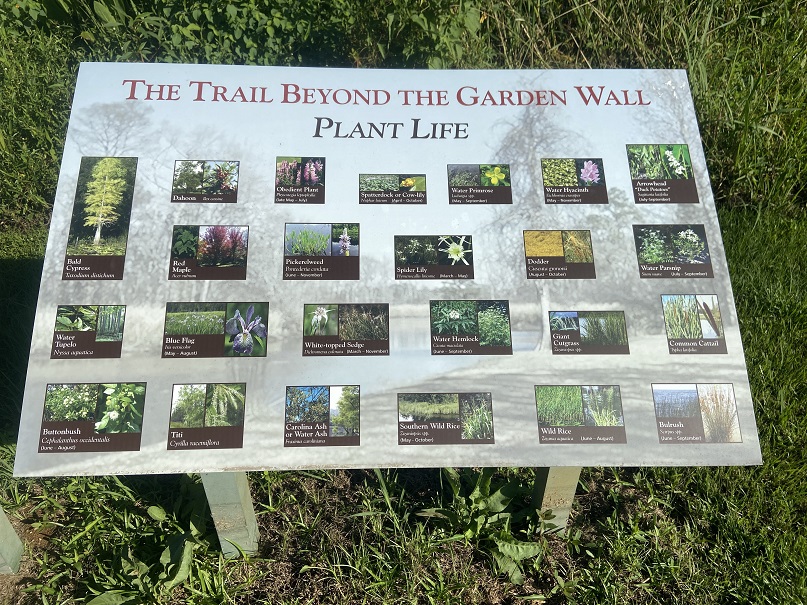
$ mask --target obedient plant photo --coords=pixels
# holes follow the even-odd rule
[[[275,186],[306,186],[310,187],[319,186],[324,186],[325,182],[325,157],[278,157],[276,163],[276,175]]]
[[[165,335],[199,335],[224,334],[225,317],[227,309],[227,305],[223,303],[194,303],[167,303],[164,331]]]
[[[236,357],[243,356],[252,356],[257,357],[266,355],[266,348],[267,328],[264,321],[268,308],[267,303],[232,303],[227,305],[225,332],[227,336],[225,343],[224,355]]]
[[[630,174],[632,179],[637,180],[641,179],[658,180],[676,180],[693,178],[692,166],[688,146],[684,144],[668,144],[662,145],[646,144],[644,145],[627,145],[627,151]]]
[[[239,172],[239,162],[235,161],[200,160],[177,160],[175,164],[172,189],[173,194],[208,194],[233,193],[237,192]]]
[[[80,166],[66,252],[67,255],[120,256],[125,255],[137,163],[137,158],[101,157],[83,157]]]

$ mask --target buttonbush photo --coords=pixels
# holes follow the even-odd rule
[[[43,422],[76,421],[89,421],[94,422],[98,402],[99,384],[47,384],[43,417]]]

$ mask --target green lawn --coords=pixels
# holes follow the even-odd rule
[[[807,445],[807,273],[802,265],[807,247],[805,60],[807,9],[805,0],[772,2],[607,2],[499,0],[493,2],[314,0],[307,2],[243,0],[215,4],[198,0],[101,0],[88,9],[73,0],[56,3],[21,0],[0,13],[0,227],[0,304],[4,352],[0,359],[0,502],[29,548],[20,575],[0,580],[0,603],[83,603],[107,592],[98,603],[515,603],[544,596],[549,603],[807,603],[807,500],[804,476]],[[688,70],[728,256],[765,464],[755,468],[584,469],[567,537],[550,536],[548,521],[529,511],[530,469],[498,469],[491,482],[510,497],[507,520],[482,513],[471,495],[480,471],[464,471],[454,494],[450,474],[436,470],[253,473],[249,476],[261,527],[261,552],[250,560],[224,561],[196,476],[12,479],[11,474],[39,276],[76,69],[80,60],[163,61],[378,67],[635,68],[684,68]],[[523,554],[523,584],[513,584],[502,570],[501,553]],[[442,517],[417,514],[438,507]]]

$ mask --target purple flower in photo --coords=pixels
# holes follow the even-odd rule
[[[240,354],[251,355],[254,347],[253,334],[259,338],[266,338],[267,334],[266,326],[262,322],[262,318],[258,316],[252,319],[254,311],[254,306],[250,304],[246,314],[246,320],[242,317],[239,310],[235,311],[234,317],[230,318],[226,323],[225,328],[226,333],[235,337],[233,341],[233,352]]]
[[[590,161],[585,161],[580,173],[580,179],[588,185],[594,183],[598,183],[600,178],[598,166],[595,162],[588,160]]]

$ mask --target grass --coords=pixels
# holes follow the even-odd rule
[[[239,1],[211,6],[209,17],[196,1],[160,0],[146,10],[139,3],[98,2],[111,14],[68,1],[69,13],[24,0],[0,13],[0,102],[13,110],[0,114],[0,260],[3,354],[0,358],[0,501],[29,548],[22,575],[0,580],[0,603],[84,603],[103,591],[147,602],[236,603],[512,603],[541,594],[551,603],[795,603],[807,601],[807,498],[804,487],[807,381],[806,274],[800,265],[807,236],[804,166],[807,161],[804,54],[807,8],[802,1],[666,3],[498,0],[485,6],[439,0],[425,8],[415,3],[343,2],[340,11],[327,11],[323,0],[301,3],[279,0],[276,15]],[[524,585],[513,585],[493,570],[489,541],[455,521],[417,516],[416,512],[438,506],[458,514],[463,510],[437,470],[333,471],[249,475],[263,540],[258,557],[228,562],[221,557],[198,478],[185,476],[14,479],[10,476],[48,216],[56,180],[75,73],[79,59],[393,67],[506,67],[687,68],[733,281],[764,459],[759,468],[584,469],[567,538],[547,536],[521,496],[513,498],[509,533],[543,546],[539,567],[525,569]],[[533,471],[500,469],[493,482],[513,481],[529,487]],[[178,573],[187,559],[192,573],[183,579]],[[478,165],[466,184],[479,185]]]
[[[164,333],[168,335],[179,335],[224,334],[224,326],[225,312],[223,311],[190,311],[170,313],[166,313],[166,319]]]
[[[663,295],[662,300],[664,319],[668,339],[696,339],[702,336],[701,327],[699,319],[699,309],[695,295]]]
[[[584,426],[584,421],[580,386],[535,386],[535,393],[539,425],[550,426]]]
[[[612,346],[627,345],[628,341],[624,314],[620,312],[611,312],[587,311],[589,312],[579,312],[581,343]]]

